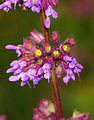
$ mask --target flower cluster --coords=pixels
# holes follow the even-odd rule
[[[1,117],[0,115],[0,120],[6,120],[6,116],[2,115]]]
[[[73,115],[73,116],[66,120],[88,120],[89,116],[90,118],[90,113],[79,113],[78,111],[74,110]]]
[[[53,103],[51,101],[47,100],[45,100],[45,99],[41,101],[38,107],[34,109],[34,111],[33,120],[57,120],[56,112],[55,107]],[[67,119],[68,118],[62,118],[58,120],[88,120],[88,119],[90,115],[89,113],[82,113],[82,114],[75,110],[73,113],[73,116]]]
[[[41,101],[38,107],[34,109],[34,111],[33,120],[56,120],[55,106],[54,105],[52,102],[45,99]]]
[[[46,18],[44,23],[46,28],[49,28],[50,26],[50,17],[48,16],[51,16],[56,19],[58,17],[58,13],[53,9],[53,6],[55,6],[60,2],[57,0],[5,0],[5,2],[4,3],[0,5],[0,9],[2,9],[7,12],[12,8],[12,4],[14,4],[14,8],[16,11],[16,6],[18,2],[18,6],[21,7],[22,7],[23,10],[31,9],[32,11],[33,12],[40,13],[42,9],[44,9]]]
[[[72,36],[67,39],[63,44],[59,45],[59,37],[60,39],[58,32],[54,31],[53,32],[51,38],[51,39],[57,46],[57,48],[53,48],[55,47],[50,44],[52,43],[46,43],[44,40],[44,38],[41,33],[40,33],[35,30],[33,30],[30,34],[29,39],[31,40],[23,39],[23,45],[13,46],[15,45],[8,45],[7,44],[6,49],[15,49],[18,57],[23,56],[17,60],[15,60],[9,65],[12,67],[7,70],[7,73],[13,72],[15,74],[9,78],[9,81],[19,81],[17,80],[21,79],[21,86],[24,86],[27,82],[30,87],[31,87],[29,83],[31,81],[33,81],[34,85],[34,86],[43,78],[47,79],[49,84],[49,81],[51,76],[52,66],[54,65],[56,69],[55,72],[56,70],[57,77],[61,78],[63,73],[67,74],[63,78],[64,83],[66,83],[67,84],[71,78],[75,81],[75,77],[74,73],[77,73],[80,78],[79,71],[80,73],[83,68],[82,65],[80,65],[74,57],[70,55],[70,51],[72,50],[72,47],[76,45]],[[42,44],[43,48],[38,48],[40,47],[36,46],[36,42],[38,44]]]

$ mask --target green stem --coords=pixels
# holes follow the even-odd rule
[[[63,114],[61,102],[59,89],[57,79],[56,80],[55,68],[53,64],[52,71],[52,76],[51,81],[53,89],[54,98],[55,102],[56,110],[57,117],[58,119],[63,117]],[[42,8],[40,15],[42,26],[44,37],[44,38],[47,44],[48,43],[50,42],[49,33],[48,29],[46,28],[44,24],[45,18],[45,12]]]

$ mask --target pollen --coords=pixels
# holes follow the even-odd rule
[[[43,60],[41,59],[38,60],[39,65],[41,65],[43,62]]]
[[[60,54],[61,53],[57,50],[54,50],[53,53],[54,57],[58,57]]]
[[[65,52],[69,52],[69,48],[70,49],[68,45],[64,45],[63,48]]]
[[[35,56],[38,57],[42,55],[42,51],[41,50],[36,48],[34,52]]]
[[[52,46],[48,45],[46,47],[46,52],[49,53],[51,51],[51,47]]]

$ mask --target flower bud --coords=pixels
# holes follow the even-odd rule
[[[29,36],[30,40],[31,40],[36,43],[38,44],[42,44],[40,43],[44,41],[44,39],[43,35],[35,30],[34,29],[31,33],[30,31],[30,38]]]
[[[59,43],[60,37],[57,31],[53,31],[52,34],[51,38],[54,43],[57,44]]]

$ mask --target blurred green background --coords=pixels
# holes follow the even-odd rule
[[[81,75],[81,79],[80,83],[78,77],[76,77],[76,81],[75,82],[71,80],[70,81],[67,87],[66,86],[62,81],[62,78],[59,82],[61,92],[61,96],[63,105],[64,114],[67,118],[71,116],[74,110],[76,109],[82,113],[85,112],[90,112],[91,114],[90,120],[94,119],[94,39],[94,5],[94,1],[92,0],[61,0],[59,5],[54,8],[58,11],[59,15],[59,16],[57,20],[51,18],[51,28],[49,29],[50,33],[51,34],[53,30],[57,30],[60,33],[61,43],[70,36],[73,35],[77,44],[77,45],[73,50],[71,54],[75,56],[79,62],[80,63],[84,66],[84,68],[80,75]],[[37,86],[36,84],[36,88],[28,88],[28,86],[20,87],[20,81],[18,82],[12,83],[8,81],[10,74],[8,75],[7,76],[6,71],[9,67],[10,62],[17,58],[17,55],[14,50],[6,50],[5,47],[7,44],[11,44],[15,45],[22,44],[22,40],[24,36],[25,38],[29,36],[29,32],[35,29],[40,32],[42,32],[40,20],[40,15],[38,14],[33,13],[29,10],[30,11],[23,11],[19,8],[18,7],[16,11],[12,9],[7,13],[6,13],[2,10],[0,10],[0,115],[5,115],[7,116],[7,120],[32,120],[33,112],[33,108],[37,107],[37,106],[42,99],[45,98],[53,100],[51,89],[51,84],[48,84],[47,80],[41,80]]]

